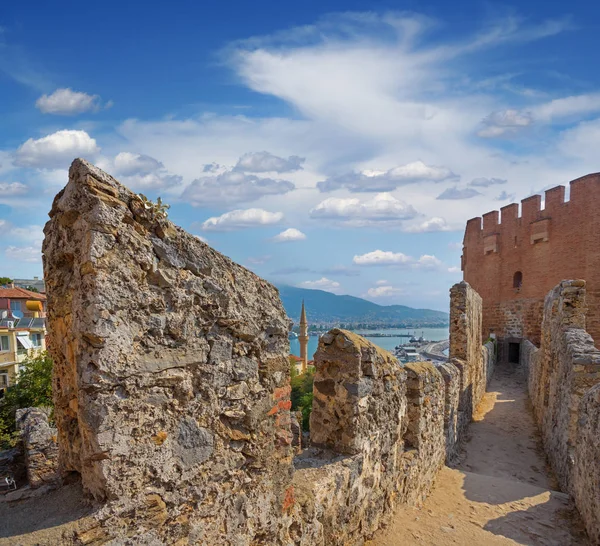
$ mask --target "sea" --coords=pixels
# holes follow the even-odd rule
[[[422,336],[429,341],[441,341],[449,338],[449,327],[443,327],[441,328],[397,329],[361,330],[353,331],[356,333],[368,339],[374,344],[386,350],[391,351],[398,345],[408,343],[410,338],[404,337],[400,337],[400,334],[408,334],[413,335],[418,338]],[[308,344],[308,356],[311,360],[318,347],[318,336],[310,336]],[[293,355],[300,356],[300,347],[298,339],[292,339],[290,342],[290,350]],[[385,334],[391,337],[373,337],[373,334]]]

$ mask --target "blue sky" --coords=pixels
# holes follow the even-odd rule
[[[447,288],[461,278],[459,266],[465,220],[599,169],[600,121],[600,76],[597,72],[600,6],[592,2],[522,2],[512,5],[486,2],[281,2],[148,2],[143,5],[108,1],[99,3],[14,2],[0,7],[0,274],[18,277],[41,275],[41,232],[54,195],[66,184],[69,163],[79,155],[99,165],[134,190],[171,203],[170,218],[217,249],[270,281],[365,297],[379,303],[447,309]]]

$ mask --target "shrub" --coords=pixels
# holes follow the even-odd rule
[[[22,364],[23,368],[18,375],[16,383],[7,389],[4,396],[0,401],[0,449],[5,449],[14,446],[17,436],[15,422],[15,414],[18,409],[30,407],[53,407],[52,392],[52,373],[53,361],[47,353],[43,352],[37,356],[26,359]]]
[[[291,380],[291,391],[292,411],[302,411],[302,429],[308,432],[310,415],[312,410],[313,392],[314,368],[309,368],[304,374],[298,374],[294,364],[291,360],[290,370]]]

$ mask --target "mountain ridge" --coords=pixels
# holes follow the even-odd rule
[[[449,321],[449,313],[428,309],[418,309],[403,305],[380,305],[358,297],[346,295],[336,295],[322,290],[301,288],[285,285],[279,285],[278,287],[283,304],[289,317],[296,322],[299,320],[301,305],[304,299],[309,323],[332,323],[336,322],[386,324],[403,324],[412,326],[439,325],[447,325]]]

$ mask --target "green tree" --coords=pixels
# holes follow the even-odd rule
[[[13,282],[9,277],[0,277],[0,286],[8,285],[9,284]]]
[[[52,373],[53,361],[46,351],[37,356],[26,359],[22,364],[23,368],[18,375],[16,383],[7,389],[4,396],[0,401],[0,448],[6,448],[14,445],[15,435],[15,414],[18,409],[30,407],[53,407],[52,392]]]
[[[312,409],[313,395],[314,369],[311,366],[304,374],[298,374],[294,363],[292,363],[290,369],[292,393],[291,391],[292,411],[302,411],[302,428],[307,431],[309,428],[309,420]]]

